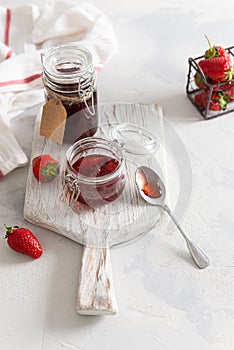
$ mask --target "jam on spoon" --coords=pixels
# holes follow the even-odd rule
[[[155,181],[155,179],[150,177],[151,176],[146,176],[146,174],[144,173],[142,173],[142,180],[141,178],[142,184],[141,190],[143,191],[145,195],[151,198],[157,198],[161,197],[162,193],[162,190],[161,190],[159,181]]]
[[[137,168],[135,176],[136,185],[142,198],[148,203],[159,207],[166,211],[174,222],[176,226],[186,242],[189,251],[194,261],[198,267],[202,269],[207,267],[209,264],[209,259],[194,242],[190,240],[177,221],[169,207],[164,203],[166,196],[166,190],[165,186],[163,182],[157,174],[151,169],[145,166]]]

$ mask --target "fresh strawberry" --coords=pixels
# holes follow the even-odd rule
[[[226,56],[227,52],[225,49],[220,46],[213,46],[212,48],[210,44],[210,48],[207,50],[206,50],[205,54],[205,58],[218,57]],[[215,51],[215,55],[214,53]],[[209,43],[209,40],[208,41]]]
[[[50,181],[58,175],[59,171],[59,164],[57,160],[53,159],[50,155],[46,154],[45,155],[41,155],[34,158],[32,162],[33,173],[37,180],[43,183],[46,182]]]
[[[194,77],[194,79],[196,86],[203,90],[203,89],[207,89],[208,87],[204,81],[201,74],[197,72]]]
[[[220,46],[212,46],[210,41],[208,37],[205,35],[206,38],[209,46],[209,49],[205,51],[205,58],[221,57],[226,56],[227,52],[225,49]]]
[[[207,84],[213,85],[217,85],[217,82],[214,81],[207,76],[204,78],[206,78],[206,82],[203,78],[202,75],[198,72],[197,71],[194,77],[194,81],[197,87],[201,88],[200,89],[204,90],[209,88],[209,85]],[[215,87],[214,88],[215,90]],[[217,88],[216,89],[217,91]]]
[[[228,96],[229,100],[229,102],[233,102],[234,100],[234,82],[232,82],[222,85],[222,87],[221,88],[224,93]]]
[[[217,82],[220,82],[231,81],[233,72],[231,59],[228,55],[228,57],[222,56],[224,57],[218,57],[206,59],[202,60],[198,63],[204,74],[208,76],[211,79]]]
[[[7,238],[7,242],[10,247],[14,250],[23,254],[24,254],[28,255],[35,259],[40,257],[42,254],[42,248],[37,238],[36,237],[32,232],[25,228],[20,228],[17,226],[12,227],[8,226],[5,225],[6,231],[5,239],[6,238]]]
[[[225,110],[227,105],[229,101],[229,96],[228,98],[227,94],[220,90],[218,91],[213,92],[209,105],[209,109],[214,111]],[[208,99],[209,94],[208,91],[203,91],[195,95],[194,100],[195,104],[200,107],[205,109],[207,107]]]
[[[229,81],[232,79],[233,75],[233,66],[232,61],[230,55],[226,50],[219,46],[214,46],[212,47],[208,38],[206,37],[208,41],[210,47],[205,53],[205,59],[202,60],[198,63],[204,74],[210,78],[211,79],[217,82],[222,82]]]

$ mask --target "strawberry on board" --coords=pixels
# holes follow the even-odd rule
[[[229,98],[227,94],[220,90],[212,93],[211,99],[209,103],[209,110],[217,111],[224,110],[225,110],[227,105],[229,102]],[[194,96],[194,100],[195,104],[201,108],[205,109],[207,107],[209,94],[208,91],[202,91]]]
[[[198,63],[204,74],[216,82],[222,82],[229,81],[232,79],[233,75],[233,64],[230,55],[226,50],[219,46],[214,46],[212,47],[210,42],[208,38],[206,37],[208,41],[210,47],[205,53],[205,59],[200,60],[199,63]]]
[[[50,181],[58,175],[59,171],[59,165],[58,161],[52,158],[49,154],[44,154],[46,155],[40,155],[36,157],[32,160],[32,165],[33,173],[36,179],[42,183]]]
[[[40,257],[42,254],[42,248],[38,240],[34,234],[32,232],[25,228],[20,228],[17,226],[6,226],[5,224],[6,232],[5,238],[7,238],[7,242],[10,247],[14,250],[23,254],[25,254],[35,259]]]

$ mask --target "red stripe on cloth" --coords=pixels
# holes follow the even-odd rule
[[[94,66],[94,70],[97,72],[101,70],[101,67],[99,66]]]
[[[6,59],[8,59],[12,56],[13,52],[14,51],[10,49],[7,54],[6,57]]]
[[[9,8],[7,8],[6,11],[6,18],[5,31],[4,40],[4,44],[8,46],[9,44],[9,35],[10,25],[11,17],[11,13]]]
[[[43,73],[39,73],[34,75],[33,75],[23,79],[7,81],[3,82],[0,82],[0,87],[9,86],[7,85],[23,84],[29,83],[39,78],[41,78],[42,74]]]
[[[0,171],[0,179],[4,177],[3,173]]]

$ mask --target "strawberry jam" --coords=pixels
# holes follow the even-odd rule
[[[108,156],[100,155],[87,155],[89,156],[79,158],[72,167],[80,174],[89,177],[99,177],[110,174],[111,173],[116,169],[119,163],[119,161],[115,159]]]
[[[125,185],[124,166],[124,162],[122,154],[122,149],[115,143],[106,139],[90,137],[79,141],[70,147],[67,153],[67,163],[65,171],[65,183],[67,191],[65,191],[65,197],[67,202],[72,206],[79,203],[78,202],[89,205],[91,207],[109,203],[116,200],[122,193]]]
[[[150,181],[145,177],[144,182],[145,180],[145,183],[142,189],[145,195],[151,198],[157,198],[161,197],[162,193],[159,183],[154,181],[154,179],[152,182]]]
[[[71,144],[83,138],[92,136],[96,133],[98,126],[97,100],[96,79],[91,53],[86,49],[76,44],[65,44],[56,46],[50,49],[44,54],[42,54],[43,72],[43,79],[45,90],[46,99],[59,99],[67,112],[63,142]],[[52,117],[56,119],[55,113]]]
[[[85,157],[81,157],[73,166],[73,167],[79,174],[88,178],[96,179],[97,181],[94,187],[84,183],[80,185],[81,192],[78,198],[79,202],[86,204],[92,203],[92,205],[102,204],[105,202],[111,202],[117,199],[123,190],[123,177],[118,177],[103,183],[102,182],[98,183],[99,178],[101,180],[105,176],[110,176],[114,173],[117,168],[119,164],[119,160],[106,156],[93,154],[95,155],[89,155]]]
[[[83,138],[87,137],[92,136],[96,133],[98,126],[97,98],[97,93],[95,90],[93,93],[93,97],[91,97],[85,101],[80,101],[78,102],[74,101],[75,96],[71,97],[71,100],[67,95],[68,99],[66,100],[62,100],[62,103],[65,108],[67,113],[67,117],[65,127],[65,131],[63,140],[65,143],[72,144],[77,141]],[[91,108],[93,103],[94,114],[92,116],[87,108]],[[53,97],[47,91],[46,95],[46,99],[48,100]],[[66,96],[63,92],[64,98]],[[86,107],[86,103],[88,107]]]

